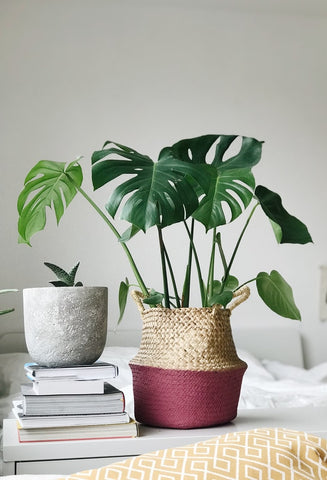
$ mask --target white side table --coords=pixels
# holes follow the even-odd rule
[[[305,407],[300,408],[240,410],[237,418],[232,422],[226,425],[204,429],[182,430],[155,428],[140,426],[140,437],[127,439],[93,440],[54,442],[19,443],[17,434],[16,421],[12,419],[4,420],[3,445],[4,475],[23,474],[53,474],[64,475],[88,469],[96,468],[134,456],[160,449],[181,446],[204,440],[230,432],[248,430],[258,428],[279,427],[304,431],[327,439],[327,407]]]

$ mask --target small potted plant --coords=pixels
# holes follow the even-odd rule
[[[32,359],[38,364],[49,367],[60,367],[81,364],[86,365],[94,363],[100,356],[105,346],[107,329],[107,300],[108,296],[107,287],[85,286],[80,282],[75,282],[75,277],[78,269],[79,263],[68,272],[54,264],[45,262],[46,266],[52,270],[58,279],[49,283],[54,286],[48,287],[27,288],[23,290],[24,322],[25,337],[28,351]]]
[[[246,365],[238,358],[233,341],[229,321],[231,310],[249,296],[248,283],[253,282],[266,305],[279,315],[299,320],[301,315],[295,304],[291,287],[278,271],[262,272],[241,282],[232,275],[232,268],[242,239],[257,208],[261,208],[271,222],[278,243],[307,243],[312,241],[306,226],[285,210],[279,195],[265,187],[256,184],[252,169],[261,159],[262,143],[254,138],[215,134],[186,139],[162,149],[156,162],[149,157],[121,144],[109,141],[92,155],[92,177],[94,189],[99,189],[122,176],[122,181],[112,192],[103,212],[82,188],[83,175],[79,160],[67,164],[42,160],[30,171],[18,200],[19,222],[18,226],[21,242],[30,243],[31,236],[45,227],[46,207],[53,206],[58,223],[64,211],[63,194],[67,206],[79,191],[105,221],[120,242],[128,257],[140,291],[133,294],[145,324],[139,353],[132,361],[136,418],[148,424],[181,428],[205,426],[226,422],[235,417],[242,378]],[[128,240],[141,230],[145,232],[154,226],[158,233],[158,252],[161,259],[163,288],[150,288],[143,278],[128,247]],[[179,222],[188,244],[184,280],[181,290],[177,285],[175,273],[164,238],[164,229]],[[222,235],[228,224],[241,215],[246,217],[230,259],[225,254]],[[209,266],[205,276],[196,245],[195,228],[200,224],[208,238]],[[190,290],[192,269],[195,269],[202,302],[201,307],[191,307]],[[119,297],[121,317],[124,310],[130,283],[126,280],[120,284]],[[120,208],[122,218],[131,226],[121,235],[112,222]],[[238,151],[233,154],[233,146],[238,143]]]

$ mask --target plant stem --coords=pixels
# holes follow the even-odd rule
[[[192,264],[193,251],[191,242],[190,240],[189,247],[188,260],[185,273],[182,296],[182,306],[185,307],[189,307],[190,297],[190,284],[191,280]],[[195,222],[193,218],[192,217],[190,234],[193,241],[194,233],[194,226]]]
[[[223,266],[224,271],[224,275],[226,274],[227,268],[227,263],[225,255],[223,250],[221,238],[221,234],[220,231],[217,235],[217,242],[220,255]]]
[[[130,251],[125,242],[120,241],[121,237],[118,231],[108,218],[103,212],[89,196],[82,188],[75,185],[77,189],[96,211],[106,223],[120,242],[127,256],[133,272],[135,276],[142,293],[145,297],[148,296],[148,290],[141,276],[137,267]]]
[[[212,296],[213,292],[214,269],[215,259],[216,238],[216,227],[213,228],[212,245],[210,259],[208,274],[207,287],[207,300]]]
[[[256,209],[259,205],[259,202],[254,205],[254,206],[242,230],[239,238],[237,242],[232,255],[229,263],[226,270],[222,284],[221,291],[222,292],[226,283],[234,260],[239,247],[242,239],[251,219]]]
[[[174,292],[176,301],[176,305],[178,309],[179,308],[181,307],[180,300],[178,293],[177,286],[176,282],[175,277],[170,259],[166,248],[164,244],[164,250],[165,256],[167,263],[171,279]]]
[[[199,286],[201,295],[202,306],[205,307],[207,306],[207,303],[205,290],[203,278],[202,276],[200,264],[195,246],[193,240],[193,236],[192,236],[187,224],[185,220],[184,221],[184,225],[187,231],[190,240],[190,244],[192,248],[194,254],[194,258],[196,263],[197,270],[199,282]]]
[[[238,286],[236,290],[242,289],[241,288],[249,283],[254,282],[252,281],[256,281],[257,277],[253,278],[245,282],[239,286]]]
[[[159,242],[161,258],[162,272],[163,278],[164,296],[165,306],[166,308],[170,308],[169,290],[168,285],[167,271],[166,264],[165,253],[165,249],[162,234],[162,228],[158,226],[157,229],[158,230]]]

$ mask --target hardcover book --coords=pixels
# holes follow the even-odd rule
[[[18,425],[18,438],[20,443],[31,442],[68,441],[102,439],[127,438],[138,437],[138,425],[133,419],[128,423],[124,423],[108,425],[92,425],[84,426],[64,427],[42,428],[24,429]]]
[[[20,426],[27,429],[58,427],[70,426],[93,425],[109,425],[123,423],[130,423],[130,418],[127,412],[106,414],[66,415],[41,415],[37,416],[25,415],[23,413],[22,405],[17,401],[13,401],[14,405],[12,411],[18,421]]]
[[[77,380],[58,377],[55,377],[51,379],[45,379],[35,380],[28,376],[28,378],[33,380],[33,389],[37,395],[55,395],[76,394],[74,395],[83,394],[99,394],[104,393],[104,386],[105,382],[103,379],[89,380]]]
[[[23,366],[30,378],[37,380],[43,378],[47,378],[49,379],[57,377],[85,380],[86,379],[108,379],[116,377],[118,374],[118,366],[105,362],[98,361],[90,365],[78,365],[66,367],[44,367],[34,363],[27,363]]]
[[[32,384],[25,384],[21,385],[21,401],[23,414],[31,416],[52,415],[102,414],[115,413],[122,413],[125,408],[125,400],[123,392],[106,382],[104,386],[104,393],[100,394],[88,394],[40,395],[36,394]]]

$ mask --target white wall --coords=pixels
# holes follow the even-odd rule
[[[32,248],[17,244],[16,201],[27,172],[40,159],[67,161],[84,154],[85,187],[90,189],[89,162],[91,153],[109,139],[126,144],[155,157],[161,148],[183,138],[208,133],[235,133],[252,136],[265,141],[262,163],[255,169],[257,180],[282,195],[286,208],[307,224],[314,240],[313,246],[276,246],[268,223],[258,214],[241,249],[235,272],[243,281],[262,270],[277,269],[289,280],[303,318],[302,324],[279,318],[264,306],[256,294],[233,314],[234,324],[291,324],[303,331],[308,366],[326,360],[327,323],[319,322],[319,265],[327,264],[326,191],[326,73],[327,9],[322,2],[281,2],[265,1],[248,3],[202,0],[195,1],[57,0],[2,0],[0,5],[1,97],[1,225],[0,244],[1,252],[0,287],[20,288],[47,285],[52,276],[43,265],[43,261],[50,261],[68,268],[81,261],[79,278],[86,284],[105,284],[110,288],[110,320],[112,329],[116,321],[118,284],[126,275],[132,278],[126,259],[107,227],[97,218],[83,198],[75,198],[58,228],[50,214],[47,229],[33,238]],[[159,290],[161,286],[156,270],[155,234],[140,238],[130,244],[150,283]],[[14,303],[17,311],[1,319],[4,331],[22,331],[22,299],[20,294],[0,299],[3,307]],[[135,308],[130,301],[126,317],[119,329],[140,327],[140,322]],[[183,241],[175,231],[170,236],[174,246],[181,245],[182,249],[175,257],[183,266]],[[94,193],[95,200],[104,205],[107,192]]]

